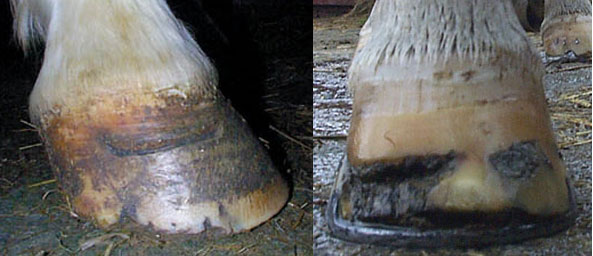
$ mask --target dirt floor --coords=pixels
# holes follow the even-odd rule
[[[244,61],[258,69],[258,75],[251,86],[258,89],[257,94],[248,99],[243,95],[233,95],[232,87],[245,86],[240,79],[244,74],[229,78],[220,78],[227,88],[223,91],[240,113],[244,115],[262,142],[269,150],[279,170],[285,173],[291,184],[291,196],[288,203],[278,215],[250,232],[219,238],[201,238],[191,237],[185,240],[163,241],[159,236],[134,233],[126,229],[100,230],[94,227],[92,223],[78,218],[62,195],[55,182],[46,155],[35,129],[28,124],[27,100],[34,83],[40,64],[41,56],[31,56],[25,60],[12,43],[7,48],[7,53],[0,62],[0,255],[312,255],[312,162],[312,99],[310,86],[311,82],[311,5],[284,5],[262,15],[255,9],[244,9],[245,28],[258,60],[250,59]],[[219,65],[225,61],[214,58],[221,75],[236,72],[221,70]],[[238,56],[225,52],[234,61],[228,61],[236,64]],[[246,111],[241,104],[249,104],[257,107]],[[210,54],[207,44],[203,48],[211,57],[217,53]]]
[[[329,198],[338,165],[344,153],[346,139],[351,113],[352,101],[346,87],[348,69],[358,38],[358,32],[366,17],[323,17],[314,19],[314,65],[313,69],[314,119],[313,135],[314,139],[314,187],[314,224],[313,231],[315,255],[508,255],[591,255],[591,63],[559,63],[545,57],[542,51],[542,44],[539,34],[528,34],[539,50],[547,71],[545,78],[545,90],[559,147],[570,177],[576,189],[576,199],[578,211],[576,222],[571,228],[551,237],[532,240],[517,244],[476,249],[411,250],[350,243],[331,237],[325,219],[325,208]]]

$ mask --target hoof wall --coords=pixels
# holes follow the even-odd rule
[[[591,50],[592,46],[591,41],[591,27],[592,25],[590,16],[586,17],[585,16],[567,15],[544,22],[542,34],[545,52],[549,56],[561,56],[571,51],[578,56],[591,56]]]
[[[285,181],[276,170],[263,148],[242,119],[225,100],[197,104],[191,99],[169,98],[156,98],[168,103],[154,106],[140,104],[115,108],[110,104],[97,104],[96,109],[74,108],[68,109],[67,114],[50,116],[44,124],[43,134],[52,165],[61,187],[70,199],[74,210],[81,218],[94,221],[98,227],[105,229],[134,222],[142,231],[164,235],[196,235],[204,233],[227,234],[247,231],[263,223],[281,210],[289,197],[289,189]]]
[[[426,171],[414,174],[404,172],[400,175],[380,173],[384,163],[366,167],[376,171],[351,166],[345,156],[340,167],[327,209],[326,216],[330,228],[334,236],[348,241],[388,246],[422,248],[447,247],[480,247],[497,244],[504,244],[517,242],[527,239],[550,235],[568,228],[573,223],[575,216],[575,204],[572,188],[566,179],[565,183],[568,191],[568,210],[560,213],[548,214],[532,214],[516,207],[507,207],[499,209],[464,210],[445,208],[431,203],[430,193],[456,169],[456,154],[452,152],[445,155],[420,158],[411,158],[398,165],[398,169],[422,169]]]

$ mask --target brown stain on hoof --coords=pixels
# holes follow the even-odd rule
[[[225,234],[242,231],[263,222],[281,209],[288,197],[288,189],[263,148],[242,119],[224,99],[214,100],[202,100],[198,97],[165,97],[157,95],[153,97],[141,96],[142,100],[135,102],[127,95],[121,98],[97,97],[95,102],[76,108],[61,107],[58,111],[49,111],[43,114],[42,120],[36,120],[42,128],[41,135],[46,144],[53,168],[67,195],[72,199],[74,211],[84,218],[94,220],[99,227],[104,228],[129,220],[140,223],[139,227],[150,232],[173,234],[196,234],[208,230],[223,230]],[[231,208],[231,202],[242,200],[238,207]],[[234,216],[243,211],[243,218]],[[176,216],[194,216],[185,219]],[[153,216],[150,212],[163,212]],[[201,223],[192,223],[201,219]]]
[[[462,78],[463,76],[464,82],[468,82],[469,81],[474,77],[477,72],[473,70],[468,70],[470,71],[463,72],[461,75]]]
[[[75,201],[73,202],[77,212],[77,214],[84,216],[90,216],[94,213],[98,211],[102,208],[101,204],[100,204],[90,197],[88,196],[79,196],[81,197],[77,197]]]
[[[441,80],[448,80],[452,79],[453,75],[453,72],[451,71],[440,71],[438,72],[434,72],[433,75],[434,80],[440,81]]]

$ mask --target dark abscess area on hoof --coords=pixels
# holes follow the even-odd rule
[[[342,239],[354,242],[390,246],[415,248],[470,247],[482,247],[497,244],[505,244],[517,242],[532,238],[555,234],[569,227],[574,221],[576,216],[575,203],[569,180],[567,178],[566,183],[569,188],[569,195],[571,207],[569,211],[549,216],[541,216],[531,215],[522,210],[514,208],[497,212],[459,212],[430,209],[416,214],[406,220],[398,222],[390,222],[380,218],[365,220],[360,219],[354,220],[341,218],[340,214],[341,202],[334,194],[328,209],[328,221],[334,235]],[[347,173],[346,169],[342,169]]]
[[[344,184],[342,197],[340,201],[349,206],[343,213],[347,219],[380,224],[392,224],[404,226],[417,226],[425,222],[419,215],[427,210],[426,197],[432,188],[437,185],[440,180],[454,169],[457,155],[454,151],[444,155],[410,156],[405,158],[398,164],[379,163],[361,167],[351,167],[352,175]]]
[[[452,230],[463,229],[486,233],[506,227],[517,228],[527,225],[539,225],[544,226],[551,221],[557,221],[559,215],[544,217],[529,214],[523,210],[514,208],[493,212],[460,212],[435,209],[426,203],[428,193],[444,178],[451,174],[456,167],[457,161],[465,156],[453,152],[443,155],[411,156],[405,158],[397,164],[378,163],[359,167],[348,166],[339,198],[339,214],[341,218],[353,223],[364,223],[368,225],[390,226],[412,228],[417,228],[421,230]],[[489,160],[505,177],[511,177],[515,179],[526,179],[533,176],[538,167],[550,164],[549,160],[536,142],[529,141],[512,144],[508,149],[492,154]],[[568,223],[557,223],[566,227]]]
[[[352,167],[353,173],[359,177],[362,182],[369,183],[389,183],[400,182],[409,179],[421,178],[431,176],[442,170],[444,166],[448,164],[456,158],[456,153],[452,151],[444,155],[438,155],[434,154],[425,156],[408,156],[404,158],[398,163],[376,163],[359,167]]]
[[[533,141],[526,141],[524,142],[513,143],[508,149],[497,152],[489,156],[489,161],[495,170],[501,173],[503,177],[514,179],[528,179],[534,176],[534,172],[541,166],[549,166],[552,164],[539,146],[537,142]]]

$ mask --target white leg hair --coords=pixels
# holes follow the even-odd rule
[[[586,16],[586,15],[591,16],[592,13],[591,2],[586,0],[545,0],[545,15],[547,20],[563,15],[568,15],[577,13]]]
[[[143,92],[160,92],[167,91],[171,94],[184,95],[188,93],[196,93],[205,97],[214,97],[217,83],[217,74],[211,63],[184,26],[174,16],[164,0],[10,0],[15,19],[14,28],[18,40],[25,51],[30,51],[37,39],[46,43],[43,65],[31,96],[31,111],[34,116],[57,105],[67,105],[78,104],[94,94],[119,93],[131,88]]]
[[[413,65],[446,66],[449,61],[465,61],[470,65],[478,66],[490,63],[495,59],[509,64],[509,68],[529,66],[538,69],[540,63],[514,11],[511,1],[507,0],[496,1],[482,0],[417,0],[413,1],[397,0],[377,0],[369,17],[361,31],[360,42],[349,72],[349,84],[358,84],[357,73],[363,73],[368,76],[367,72],[358,72],[362,69],[372,70],[381,65],[406,66]],[[520,58],[513,58],[511,53]],[[415,74],[401,74],[413,76]]]

